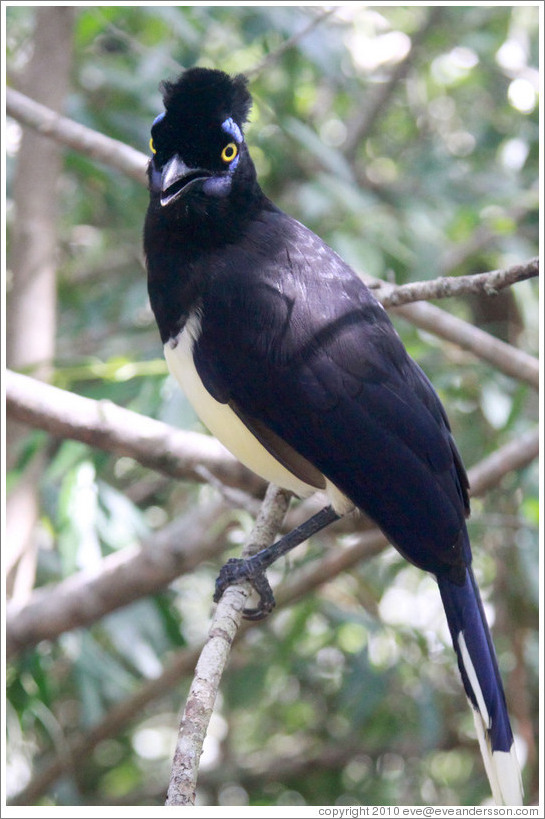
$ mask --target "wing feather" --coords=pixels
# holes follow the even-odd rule
[[[358,277],[310,231],[283,214],[272,211],[267,220],[258,222],[259,243],[248,236],[242,246],[230,249],[202,302],[202,332],[195,349],[195,364],[205,385],[216,398],[230,403],[263,444],[268,438],[270,451],[279,453],[278,440],[300,456],[298,470],[308,463],[311,477],[321,473],[376,522],[407,558],[428,571],[461,570],[467,559],[462,534],[468,507],[467,478],[455,446],[444,410],[430,382],[409,356],[385,312]]]

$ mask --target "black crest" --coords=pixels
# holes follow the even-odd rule
[[[247,87],[247,78],[242,74],[232,77],[219,70],[195,67],[187,70],[174,82],[164,81],[160,87],[167,113],[173,115],[180,124],[185,120],[191,121],[193,125],[201,125],[220,124],[231,116],[241,128],[246,120],[253,101]]]

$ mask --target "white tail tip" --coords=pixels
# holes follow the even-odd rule
[[[497,805],[514,806],[523,806],[523,789],[520,768],[517,757],[514,742],[509,752],[497,751],[492,751],[480,713],[472,707],[475,724],[481,752],[494,800]]]

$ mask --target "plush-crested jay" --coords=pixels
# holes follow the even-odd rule
[[[353,270],[314,233],[276,207],[262,192],[242,131],[252,102],[245,77],[194,67],[162,86],[165,110],[153,122],[149,171],[150,202],[145,224],[144,240],[150,298],[169,367],[205,425],[245,464],[262,477],[303,497],[321,489],[331,503],[290,541],[241,569],[237,564],[222,582],[250,575],[262,596],[261,608],[247,613],[258,617],[273,606],[261,571],[280,553],[349,510],[358,507],[376,523],[405,558],[437,579],[465,691],[473,711],[481,750],[495,800],[500,804],[522,804],[522,787],[498,664],[471,565],[471,551],[465,520],[469,513],[468,481],[443,408],[427,377],[406,351],[387,314]]]

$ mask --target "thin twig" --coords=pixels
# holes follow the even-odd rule
[[[218,604],[207,640],[200,655],[181,723],[173,761],[166,805],[194,805],[200,757],[204,740],[212,713],[222,674],[230,652],[231,646],[242,620],[242,612],[251,590],[250,585],[246,583],[228,588]],[[285,514],[289,501],[289,494],[271,485],[268,489],[263,504],[248,542],[242,556],[247,557],[271,544]]]
[[[412,302],[471,294],[481,294],[494,295],[502,289],[521,281],[539,276],[539,260],[537,256],[524,263],[513,265],[508,268],[496,270],[474,275],[442,277],[427,281],[412,282],[404,285],[395,286],[386,282],[374,280],[374,293],[385,307],[397,307]]]

